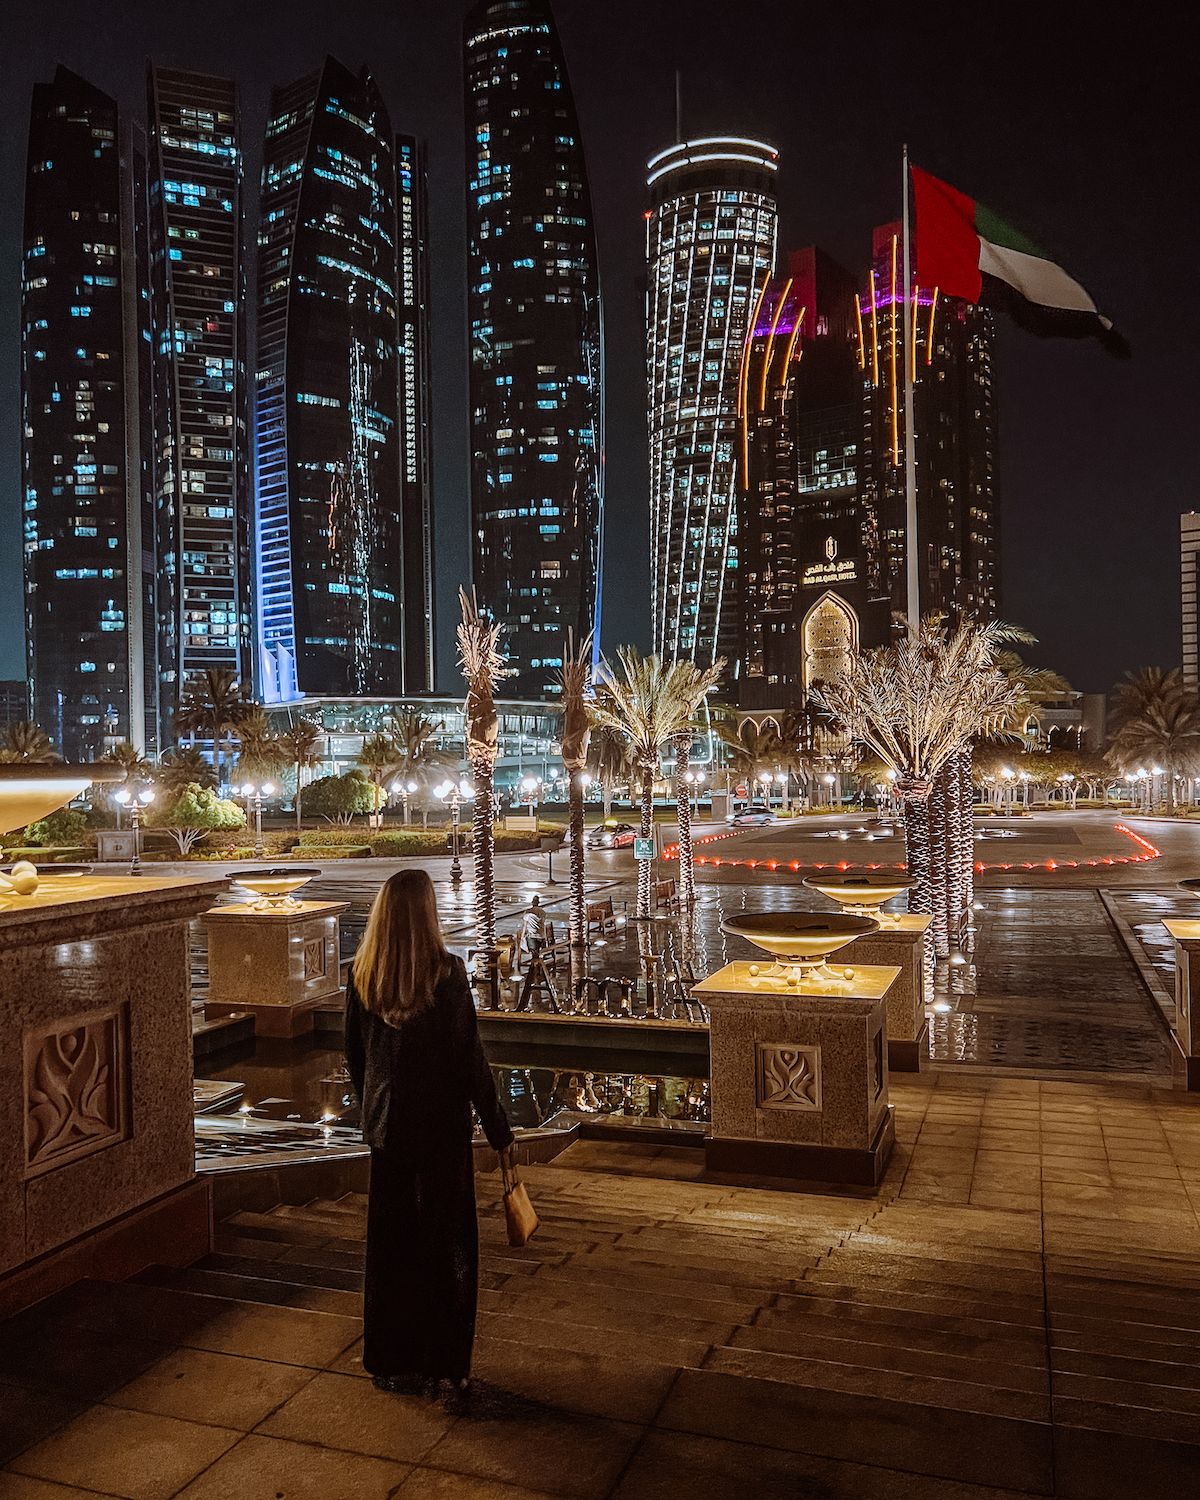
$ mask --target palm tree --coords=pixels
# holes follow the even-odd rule
[[[238,721],[237,732],[239,751],[237,766],[238,777],[260,782],[278,774],[288,763],[288,753],[260,705],[248,708]]]
[[[1161,762],[1164,772],[1167,814],[1174,813],[1176,779],[1181,775],[1192,775],[1200,761],[1200,706],[1195,693],[1183,686],[1181,674],[1167,673],[1154,695],[1143,697],[1140,709],[1130,708],[1113,737],[1109,749],[1110,760],[1124,770],[1135,764],[1146,765]]]
[[[379,823],[383,784],[395,774],[400,762],[399,750],[393,739],[385,733],[376,733],[364,738],[363,743],[356,757],[356,763],[367,776],[373,787],[373,799],[372,824]]]
[[[57,763],[61,758],[54,749],[48,735],[33,721],[16,721],[9,725],[0,743],[0,763],[25,762],[39,764]]]
[[[388,726],[388,732],[397,752],[396,774],[419,784],[425,792],[423,807],[424,825],[428,826],[428,802],[429,782],[436,773],[458,774],[458,758],[438,746],[436,736],[444,727],[444,721],[435,721],[426,711],[419,709],[405,709],[392,714]]]
[[[323,732],[319,724],[301,716],[286,727],[278,736],[280,748],[295,773],[295,808],[297,833],[302,829],[302,812],[301,807],[303,771],[314,770],[322,760],[318,749]]]
[[[745,779],[751,792],[755,790],[759,774],[768,766],[772,766],[783,754],[783,745],[778,727],[772,719],[760,723],[750,718],[743,719],[740,723],[730,718],[724,718],[715,722],[716,732],[728,755],[729,761],[740,777]]]
[[[628,783],[631,767],[630,742],[627,734],[607,725],[595,725],[591,737],[591,760],[592,772],[601,788],[603,800],[603,815],[606,821],[611,815],[612,801],[615,788]]]
[[[633,647],[618,647],[616,671],[607,661],[602,664],[597,698],[593,706],[593,721],[628,736],[632,754],[641,778],[641,839],[650,840],[653,828],[653,788],[662,747],[689,728],[701,701],[716,686],[724,666],[723,658],[707,669],[685,660],[665,664],[657,654],[644,657]],[[651,860],[639,860],[636,919],[647,920],[650,915]]]
[[[1000,644],[1011,637],[1009,629],[997,621],[981,626],[964,620],[947,633],[939,616],[928,616],[915,632],[891,645],[859,654],[840,678],[813,691],[819,703],[863,745],[896,772],[896,787],[904,808],[909,872],[915,883],[909,894],[909,910],[932,913],[935,948],[940,955],[949,953],[950,891],[960,883],[964,854],[960,838],[948,846],[945,808],[937,806],[931,819],[930,798],[939,775],[975,734],[997,730],[1015,712],[1020,688],[993,664]]]
[[[175,717],[176,729],[193,739],[198,735],[212,742],[216,781],[220,784],[222,751],[232,736],[244,711],[244,702],[239,681],[232,669],[208,667],[190,683],[182,703]]]
[[[568,777],[570,859],[569,896],[569,928],[572,957],[577,969],[582,971],[582,959],[586,936],[585,907],[586,854],[584,830],[584,771],[587,761],[591,728],[587,700],[592,680],[592,636],[590,632],[577,647],[572,630],[568,630],[564,663],[559,675],[563,721],[561,755]]]
[[[493,801],[494,767],[498,752],[499,724],[493,696],[500,681],[509,674],[499,649],[501,627],[480,614],[474,594],[460,588],[461,621],[456,630],[460,666],[467,684],[464,718],[466,749],[474,781],[473,830],[473,854],[475,874],[476,938],[481,968],[476,971],[491,991],[495,970],[495,916]]]
[[[216,788],[216,771],[208,759],[197,747],[188,745],[176,748],[163,756],[158,768],[157,777],[166,791],[173,792],[192,783],[208,789]]]

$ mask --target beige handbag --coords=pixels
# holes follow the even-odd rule
[[[524,1184],[520,1179],[515,1160],[510,1160],[506,1154],[501,1154],[501,1165],[503,1188],[503,1199],[509,1245],[515,1247],[523,1247],[537,1230],[539,1221]]]

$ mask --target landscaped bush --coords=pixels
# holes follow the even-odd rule
[[[370,835],[360,828],[354,829],[326,826],[315,829],[302,831],[296,845],[300,850],[313,846],[329,847],[350,846],[362,846]]]
[[[427,831],[419,830],[389,831],[375,834],[371,839],[371,852],[382,857],[407,857],[445,853],[448,849],[448,831],[444,829],[432,829]],[[460,845],[467,848],[468,840],[460,833]]]
[[[323,861],[369,857],[372,852],[370,846],[362,844],[358,845],[310,845],[296,848],[292,857],[302,862],[307,859]]]
[[[21,860],[27,860],[39,865],[55,863],[72,863],[91,857],[88,850],[83,845],[47,845],[24,847],[6,847],[3,851],[4,862],[15,862]]]
[[[80,844],[87,827],[87,820],[83,813],[73,808],[63,807],[32,823],[25,830],[25,843],[34,847],[67,846]]]

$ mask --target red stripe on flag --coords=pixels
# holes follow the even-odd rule
[[[979,300],[982,284],[979,262],[979,237],[974,225],[975,201],[968,196],[914,166],[911,170],[916,224],[915,245],[917,279],[922,286],[939,287],[941,294],[958,297],[974,303]]]

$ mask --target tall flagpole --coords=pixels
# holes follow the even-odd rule
[[[908,151],[906,143],[903,148],[902,208],[902,270],[904,289],[903,314],[904,387],[904,457],[906,513],[906,609],[909,634],[915,635],[920,621],[920,575],[918,541],[918,524],[915,467],[915,439],[913,413],[912,341],[915,335],[912,312],[913,287],[910,248],[909,171]],[[893,305],[893,318],[897,312]]]

